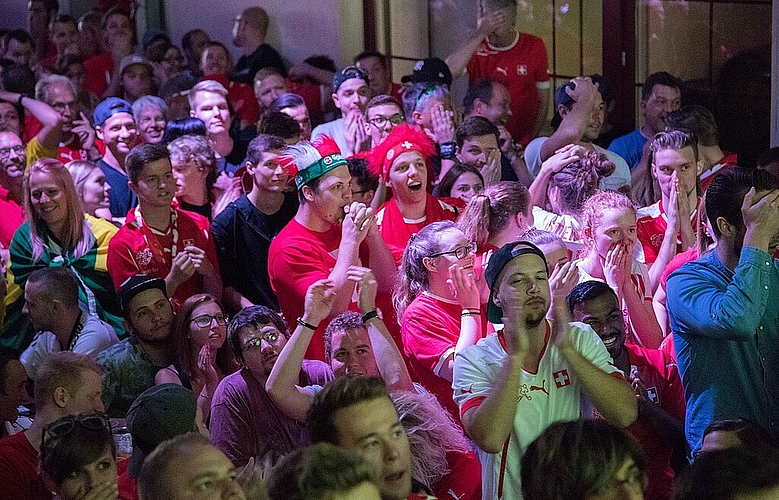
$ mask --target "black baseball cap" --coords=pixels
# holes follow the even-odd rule
[[[167,299],[166,283],[164,279],[158,277],[142,274],[128,277],[122,284],[117,291],[117,295],[123,315],[127,318],[129,312],[128,308],[131,301],[134,297],[145,290],[154,289],[160,289]]]
[[[333,92],[337,92],[337,91],[341,84],[350,79],[360,79],[364,80],[366,84],[369,84],[369,78],[367,73],[363,70],[355,66],[348,66],[333,74]]]
[[[503,315],[502,309],[493,302],[494,292],[493,288],[500,274],[507,264],[515,258],[525,254],[533,254],[539,256],[543,261],[548,274],[548,265],[544,253],[535,245],[527,241],[519,241],[506,244],[496,251],[491,255],[484,273],[485,279],[490,290],[490,294],[487,306],[487,320],[493,323],[501,323]]]
[[[411,75],[406,75],[401,78],[401,83],[419,83],[432,82],[450,86],[452,82],[452,74],[448,66],[445,61],[437,57],[433,57],[417,61]]]

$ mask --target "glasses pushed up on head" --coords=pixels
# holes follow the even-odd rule
[[[41,454],[45,453],[47,443],[54,439],[63,437],[71,433],[78,424],[87,429],[94,430],[105,430],[108,435],[111,435],[111,430],[110,421],[106,414],[95,413],[93,414],[75,415],[71,415],[63,417],[50,424],[44,428],[41,445]]]
[[[222,326],[226,325],[229,319],[227,315],[223,314],[218,314],[216,315],[202,315],[191,319],[190,322],[195,323],[198,327],[203,328],[210,326],[215,319],[218,326]]]
[[[466,245],[460,246],[450,251],[441,252],[430,255],[431,258],[446,255],[454,255],[456,259],[461,260],[472,254],[475,254],[477,249],[477,243],[472,241]]]

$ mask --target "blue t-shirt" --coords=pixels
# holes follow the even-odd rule
[[[110,209],[112,217],[125,217],[130,209],[137,205],[137,197],[129,188],[127,175],[110,166],[102,158],[96,162],[104,174],[107,182],[111,187],[109,193]]]
[[[617,154],[625,160],[632,171],[637,165],[641,158],[644,146],[648,140],[641,132],[640,128],[613,140],[607,149]]]

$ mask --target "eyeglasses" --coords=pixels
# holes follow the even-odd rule
[[[191,319],[190,322],[194,322],[198,327],[203,328],[210,326],[215,319],[217,324],[221,326],[226,325],[229,319],[227,315],[221,314],[216,315],[202,315]]]
[[[403,115],[399,113],[389,116],[378,115],[368,120],[371,124],[378,128],[384,127],[388,122],[395,126],[399,125],[403,123],[404,119]]]
[[[61,113],[67,108],[74,112],[76,105],[76,100],[71,102],[58,102],[50,103],[50,106],[54,109],[59,113]]]
[[[435,254],[430,255],[431,258],[446,255],[454,255],[459,261],[465,258],[469,255],[476,252],[477,246],[476,242],[469,242],[468,245],[465,245],[458,247],[451,251],[440,252]]]
[[[0,148],[0,157],[9,157],[12,151],[17,155],[21,155],[25,153],[26,149],[24,145],[13,146],[4,148]]]
[[[279,332],[275,331],[270,331],[257,337],[251,339],[242,346],[242,351],[249,349],[257,349],[261,348],[262,340],[264,340],[269,343],[273,343],[277,340],[279,336]]]
[[[46,449],[46,444],[53,439],[60,438],[69,434],[74,430],[77,423],[87,429],[94,430],[105,430],[110,436],[111,432],[110,420],[106,415],[97,413],[98,414],[89,414],[63,417],[44,428],[41,445],[41,455],[43,456]]]

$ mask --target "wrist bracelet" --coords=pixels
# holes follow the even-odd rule
[[[305,328],[308,328],[312,330],[316,330],[317,326],[311,324],[304,321],[302,317],[298,317],[297,319],[297,323],[301,326]]]
[[[365,323],[374,318],[378,318],[379,316],[378,311],[375,307],[374,309],[366,313],[362,316],[362,322]]]
[[[482,312],[478,311],[464,311],[461,313],[461,317],[470,316],[480,316]]]
[[[481,314],[481,310],[477,308],[463,308],[462,311],[463,314],[468,313],[470,313]]]
[[[442,159],[452,160],[456,160],[456,143],[452,141],[448,141],[440,144],[440,151]]]
[[[22,106],[22,100],[27,97],[28,97],[28,95],[24,93],[20,93],[17,103],[20,106]]]

